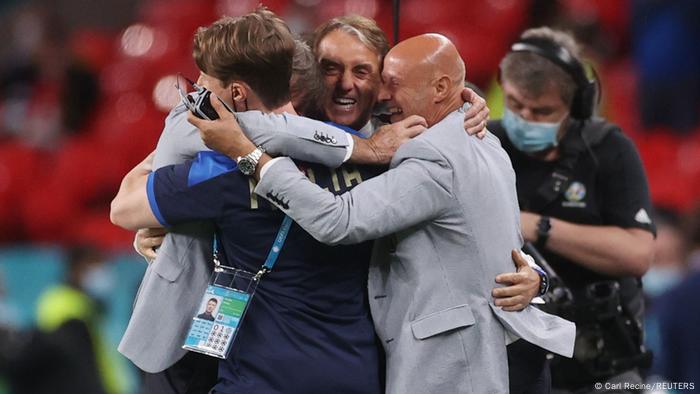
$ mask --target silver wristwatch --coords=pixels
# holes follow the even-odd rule
[[[265,150],[262,146],[257,146],[255,150],[244,156],[237,158],[237,162],[239,170],[246,176],[251,176],[255,173],[256,167]]]

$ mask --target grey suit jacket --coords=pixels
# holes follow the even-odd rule
[[[158,251],[156,258],[147,268],[138,291],[130,320],[118,348],[120,352],[142,370],[152,373],[159,372],[169,367],[187,352],[181,348],[193,317],[196,313],[207,285],[212,268],[212,246],[213,224],[201,222],[172,227]],[[194,157],[198,151],[207,150],[200,137],[198,130],[188,122],[186,108],[181,104],[173,109],[166,119],[165,126],[158,143],[153,164],[154,169],[183,162]]]
[[[521,312],[505,312],[494,306],[490,295],[496,274],[514,270],[509,250],[522,246],[514,172],[508,157],[493,134],[481,141],[463,132],[463,114],[461,110],[451,114],[420,136],[402,146],[395,155],[389,171],[360,185],[342,196],[334,196],[308,181],[290,159],[281,159],[267,168],[255,191],[275,203],[319,241],[327,243],[354,243],[382,237],[375,244],[370,270],[369,286],[370,304],[377,333],[387,352],[387,393],[503,393],[508,391],[506,337],[515,335],[551,351],[570,357],[573,352],[575,327],[573,323],[530,307]]]
[[[152,373],[159,372],[171,366],[187,352],[182,347],[193,317],[196,313],[209,280],[212,268],[212,238],[214,229],[212,223],[200,222],[177,226],[170,229],[157,253],[157,258],[147,268],[138,291],[130,320],[118,348],[120,352],[142,370]],[[296,116],[264,114],[257,111],[236,114],[239,122],[251,139],[258,145],[262,145],[273,154],[292,155],[300,159],[321,163],[331,167],[340,166],[347,155],[348,137],[343,131],[327,124]],[[198,130],[187,121],[187,109],[181,104],[172,110],[166,119],[165,126],[158,143],[153,165],[154,169],[192,159],[199,151],[208,150],[201,140]]]

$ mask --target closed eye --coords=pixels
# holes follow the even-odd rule
[[[372,71],[370,66],[366,65],[360,65],[362,66],[357,66],[353,68],[353,72],[358,76],[364,78],[368,77],[371,73]]]
[[[340,73],[342,69],[342,67],[338,64],[334,62],[326,60],[327,59],[322,59],[320,64],[322,72],[325,75],[336,75]]]

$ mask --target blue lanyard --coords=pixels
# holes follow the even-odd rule
[[[278,258],[284,244],[289,233],[289,231],[293,222],[289,216],[285,215],[282,223],[279,229],[272,247],[269,252],[267,257],[261,269],[255,277],[259,279],[264,273],[271,271]],[[213,249],[215,265],[219,267],[232,269],[234,267],[228,267],[220,264],[218,257],[217,237],[215,235],[213,243]]]
[[[263,266],[268,271],[272,270],[273,267],[276,262],[287,237],[292,223],[292,219],[289,216],[285,215],[272,247],[269,252],[266,260]]]

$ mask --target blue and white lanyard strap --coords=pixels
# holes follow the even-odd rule
[[[293,222],[289,216],[285,215],[272,247],[269,252],[267,257],[264,263],[260,269],[255,275],[254,280],[258,280],[266,273],[271,271],[278,258],[289,232],[291,225]],[[234,269],[231,267],[225,266],[220,263],[218,256],[218,251],[216,237],[214,238],[214,255],[215,271],[221,272],[225,269]]]

